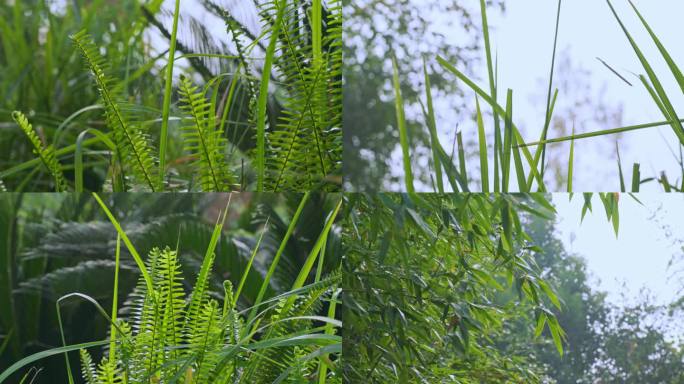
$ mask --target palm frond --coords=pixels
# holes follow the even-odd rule
[[[91,296],[97,299],[107,299],[111,297],[109,289],[113,276],[115,265],[113,260],[86,260],[73,266],[60,268],[39,276],[28,279],[20,283],[18,288],[13,292],[23,294],[38,294],[56,300],[60,297],[76,290],[80,292],[87,292]],[[120,278],[125,281],[122,284],[134,281],[135,266],[121,265],[124,275]]]

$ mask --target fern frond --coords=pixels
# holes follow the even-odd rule
[[[317,315],[322,307],[322,297],[335,289],[338,280],[334,277],[325,279],[308,290],[306,295],[297,299],[294,306],[286,306],[287,298],[280,300],[276,309],[270,320],[272,325],[264,337],[265,339],[283,337],[311,328],[311,321],[306,320],[288,321],[279,322],[279,320],[294,317]],[[284,367],[296,367],[290,372],[290,376],[306,377],[315,374],[316,365],[299,365],[298,361],[305,355],[314,351],[310,348],[293,346],[291,347],[280,347],[270,348],[260,355],[254,354],[247,365],[251,368],[246,372],[247,382],[274,382],[281,374]]]
[[[156,372],[163,361],[163,344],[157,331],[161,326],[161,312],[159,296],[155,288],[155,292],[148,292],[146,284],[142,276],[130,297],[133,302],[131,318],[132,322],[132,332],[135,336],[127,352],[130,357],[127,366],[129,379],[133,382],[144,382],[152,372]],[[155,248],[148,254],[147,267],[154,283],[160,279],[159,265],[157,261],[160,257],[161,251]]]
[[[190,117],[185,119],[183,129],[183,137],[185,144],[185,150],[198,159],[197,161],[200,185],[204,191],[226,191],[230,189],[230,177],[227,163],[225,159],[225,151],[226,143],[221,130],[216,128],[210,103],[206,99],[203,92],[199,91],[199,87],[193,85],[187,77],[181,75],[180,95],[181,107]]]
[[[175,347],[181,344],[182,336],[182,322],[185,315],[184,307],[185,305],[185,296],[181,282],[181,271],[176,252],[167,248],[162,251],[157,261],[158,262],[159,278],[155,283],[155,289],[158,296],[160,311],[162,315],[161,322],[157,331],[164,347],[164,360],[175,360],[178,356],[178,349],[174,348],[168,350],[168,347]]]
[[[215,352],[220,349],[223,343],[220,312],[216,300],[209,300],[199,313],[198,317],[191,324],[192,330],[188,341],[191,347],[188,352],[195,358],[193,379],[195,383],[205,383],[214,382],[208,380],[217,364],[218,359]]]
[[[184,298],[177,252],[167,248],[163,249],[155,248],[149,252],[146,264],[153,283],[151,291],[147,291],[147,285],[142,278],[131,296],[133,310],[128,312],[132,325],[118,319],[118,343],[116,359],[110,358],[101,362],[96,371],[89,355],[83,350],[82,363],[83,376],[92,384],[151,383],[217,384],[240,383],[271,383],[285,372],[290,376],[283,382],[300,382],[316,376],[317,360],[308,358],[316,350],[316,346],[303,346],[273,347],[251,351],[247,348],[227,356],[226,349],[246,342],[243,320],[236,309],[232,283],[224,282],[225,295],[222,309],[217,300],[208,297],[206,278],[199,276],[190,301]],[[260,343],[272,339],[285,339],[310,332],[314,325],[311,321],[293,317],[314,315],[320,313],[324,296],[340,283],[340,276],[337,272],[317,282],[265,302],[277,302],[276,309],[268,310],[259,321],[267,330],[257,335]],[[213,255],[200,270],[210,274]],[[299,298],[291,304],[293,295]],[[199,306],[197,310],[190,309]]]
[[[209,276],[213,268],[215,253],[213,252],[205,256],[193,289],[190,298],[186,317],[183,329],[189,330],[192,329],[192,323],[198,319],[201,309],[208,298],[207,289]]]
[[[97,384],[119,384],[123,383],[123,379],[120,370],[112,361],[104,360],[99,364],[97,372],[98,378]]]
[[[107,66],[104,59],[100,54],[98,48],[84,29],[83,30],[71,36],[71,39],[79,49],[96,83],[104,105],[107,124],[113,132],[119,153],[125,163],[129,165],[137,179],[152,191],[162,187],[155,184],[154,180],[155,168],[155,162],[152,155],[152,151],[145,135],[140,126],[130,122],[119,102],[119,97],[116,91],[117,87],[113,79],[106,74]]]
[[[341,49],[341,7],[339,1],[331,1],[323,13],[314,18],[309,3],[287,2],[283,3],[271,1],[262,5],[261,14],[265,23],[273,22],[271,15],[277,7],[285,6],[280,35],[279,53],[274,62],[286,93],[283,104],[284,109],[278,121],[268,132],[267,139],[268,143],[267,168],[271,171],[267,176],[267,185],[269,190],[297,190],[318,188],[328,182],[331,175],[339,175],[341,167],[341,110],[342,102],[341,79],[342,58]],[[318,33],[314,37],[314,28]],[[321,23],[317,27],[314,22]]]
[[[98,377],[92,358],[89,352],[84,349],[80,349],[79,352],[81,363],[82,372],[82,376],[86,384],[99,384]]]
[[[56,153],[52,145],[44,145],[36,133],[24,114],[18,111],[13,111],[12,116],[13,118],[28,137],[34,148],[34,153],[38,156],[45,167],[52,176],[55,183],[55,188],[57,192],[62,192],[68,189],[67,183],[62,172],[61,166],[57,160]]]

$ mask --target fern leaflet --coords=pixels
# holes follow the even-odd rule
[[[41,161],[54,179],[55,185],[57,192],[62,192],[68,189],[67,183],[62,171],[61,167],[57,159],[55,149],[50,145],[44,146],[40,139],[24,114],[18,111],[13,111],[12,116],[13,118],[28,137],[34,148],[34,153],[38,155]]]
[[[71,39],[80,50],[98,87],[104,105],[107,124],[113,132],[119,152],[125,162],[130,165],[136,177],[153,192],[163,186],[156,186],[154,181],[155,165],[150,146],[145,135],[140,127],[131,123],[118,102],[117,87],[113,79],[107,76],[106,71],[107,66],[105,60],[100,54],[97,47],[86,31],[83,30],[71,36]]]
[[[228,171],[228,166],[225,159],[225,150],[226,142],[220,129],[216,129],[210,116],[213,112],[211,106],[197,86],[193,85],[187,77],[181,76],[180,92],[182,104],[181,108],[191,117],[185,119],[183,138],[185,142],[185,150],[197,159],[200,184],[204,191],[226,191],[230,189],[230,177]]]

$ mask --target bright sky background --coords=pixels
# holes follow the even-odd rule
[[[559,35],[559,52],[569,48],[574,65],[589,70],[592,74],[592,85],[605,86],[606,100],[622,103],[624,107],[624,126],[664,120],[647,92],[630,72],[641,74],[645,72],[605,1],[589,0],[565,0],[562,5],[561,21]],[[532,105],[528,95],[538,92],[538,78],[548,79],[557,1],[508,1],[505,17],[494,17],[491,22],[496,29],[494,33],[495,45],[499,55],[500,82],[503,87],[512,88],[518,93],[515,103],[518,115],[522,114],[527,131],[537,137],[542,128],[545,105]],[[669,127],[665,127],[625,134],[621,144],[622,161],[630,169],[633,162],[641,162],[643,174],[658,172],[663,169],[670,169],[670,175],[676,175],[676,164],[663,139],[677,144],[676,138]],[[680,24],[684,8],[684,1],[658,0],[634,0],[634,3],[676,61],[684,64],[684,51],[681,44],[681,31],[671,26]],[[576,142],[577,165],[575,184],[576,190],[614,190],[618,183],[615,160],[610,160],[608,167],[597,167],[599,163],[609,158],[605,153],[595,153],[597,148],[588,140]],[[676,107],[684,105],[684,98],[660,54],[626,0],[613,0],[616,10],[663,82]],[[601,64],[595,57],[600,57],[633,83],[635,87],[629,87]],[[559,107],[575,100],[561,100],[559,95]],[[596,177],[597,173],[612,177]],[[657,190],[654,186],[645,190]]]
[[[668,264],[675,255],[681,258],[684,236],[681,232],[682,217],[684,217],[684,194],[645,193],[637,195],[643,206],[626,194],[620,195],[620,229],[617,239],[612,226],[608,221],[598,195],[594,196],[593,213],[587,213],[583,222],[580,221],[583,197],[576,194],[571,202],[566,194],[553,194],[553,201],[557,208],[557,231],[567,250],[585,258],[595,287],[608,293],[608,300],[616,305],[622,303],[621,293],[627,293],[628,297],[636,297],[643,286],[649,289],[659,304],[667,304],[682,295],[678,290],[684,288],[684,273],[673,274],[677,267],[682,268],[682,262],[668,269]],[[627,284],[627,290],[623,286],[623,282]]]

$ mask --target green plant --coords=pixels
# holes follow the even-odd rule
[[[1,258],[3,269],[0,302],[9,309],[0,315],[0,343],[6,346],[0,353],[0,372],[26,356],[61,344],[54,301],[75,291],[84,294],[106,307],[117,305],[119,318],[129,320],[132,313],[131,297],[139,275],[139,269],[127,248],[122,246],[121,257],[116,257],[117,236],[98,204],[90,195],[66,194],[21,195],[7,193],[0,201],[0,226],[5,234],[7,252]],[[246,317],[263,288],[262,302],[267,301],[257,313],[275,303],[272,298],[283,295],[292,289],[331,210],[338,200],[335,196],[311,194],[302,205],[301,195],[233,195],[229,217],[222,234],[216,240],[216,257],[208,274],[206,292],[219,301],[223,296],[223,283],[227,278],[235,288],[235,309]],[[188,291],[202,271],[202,263],[215,228],[205,222],[217,204],[225,203],[227,195],[205,194],[126,194],[102,196],[142,259],[155,248],[171,247],[177,253],[182,273],[184,291]],[[100,339],[111,326],[105,317],[98,319],[90,302],[70,299],[61,300],[60,310],[65,340],[75,343]],[[332,230],[326,238],[326,245],[319,253],[321,260],[308,272],[307,281],[319,281],[337,273],[340,257],[336,230]],[[40,380],[46,377],[65,382],[64,360],[52,358],[40,363]],[[300,204],[302,208],[298,220],[291,217]],[[273,265],[273,273],[265,280],[266,270]],[[75,367],[77,354],[71,354],[70,363]],[[89,349],[99,360],[100,349]],[[324,314],[328,306],[325,300],[320,314]],[[274,254],[283,245],[277,261]],[[111,297],[113,284],[118,296]],[[283,242],[287,230],[292,234]],[[21,379],[14,374],[9,381]]]
[[[287,298],[276,302],[271,321],[264,329],[272,328],[268,339],[251,344],[245,343],[244,336],[248,327],[236,308],[232,284],[226,283],[223,304],[211,298],[206,290],[206,274],[200,276],[186,302],[181,282],[180,269],[176,252],[167,248],[163,250],[155,249],[150,253],[147,263],[153,282],[154,291],[149,292],[142,278],[138,286],[132,310],[136,315],[132,323],[120,322],[115,326],[111,336],[112,342],[120,340],[95,370],[88,352],[81,350],[82,368],[86,382],[90,384],[101,383],[138,382],[179,380],[186,383],[205,383],[232,382],[238,379],[242,382],[271,382],[256,377],[277,377],[284,371],[278,360],[260,361],[260,370],[248,376],[240,371],[249,372],[249,367],[261,359],[249,359],[243,348],[256,354],[260,354],[269,348],[277,348],[281,359],[286,359],[287,353],[292,354],[292,363],[301,365],[299,375],[308,375],[317,368],[317,362],[305,359],[307,355],[316,350],[316,343],[326,343],[323,338],[301,343],[295,342],[303,333],[315,336],[312,332],[311,325],[325,295],[335,284],[336,277],[318,282],[315,288],[307,287],[309,292],[300,294],[301,305],[281,313],[280,309]],[[207,261],[206,267],[211,269],[211,263]],[[322,319],[334,323],[334,319]],[[279,323],[290,323],[285,326]]]
[[[356,195],[351,199],[343,235],[345,250],[344,296],[345,350],[348,354],[343,377],[350,382],[365,381],[375,383],[391,381],[406,382],[539,382],[540,371],[527,357],[524,343],[504,344],[512,323],[520,321],[538,338],[546,327],[557,352],[562,356],[564,334],[552,309],[561,310],[562,304],[534,261],[535,248],[522,226],[527,212],[550,220],[555,212],[543,195],[427,194],[380,194],[376,196]],[[496,300],[508,291],[511,295],[505,300]]]
[[[67,187],[65,179],[61,168],[56,158],[55,151],[52,146],[44,146],[37,135],[32,126],[21,112],[14,112],[12,116],[27,136],[34,148],[34,153],[38,155],[43,165],[53,177],[56,191],[59,192],[65,191]]]
[[[428,108],[423,108],[424,116],[430,137],[429,146],[432,152],[430,179],[432,184],[427,187],[438,192],[445,191],[442,179],[445,174],[452,190],[457,191],[507,192],[515,186],[518,192],[547,191],[548,187],[545,181],[547,144],[571,141],[567,172],[567,192],[573,192],[573,164],[575,156],[574,140],[583,139],[669,125],[678,139],[676,144],[680,151],[684,144],[684,131],[681,120],[665,90],[660,79],[623,23],[609,0],[607,3],[648,75],[640,75],[639,79],[665,117],[665,121],[611,129],[556,138],[547,138],[559,91],[554,89],[554,76],[559,25],[561,18],[562,0],[558,0],[558,7],[544,123],[539,140],[526,142],[515,123],[513,116],[512,90],[508,90],[505,105],[499,104],[495,67],[496,63],[491,53],[487,13],[485,1],[481,0],[480,5],[489,87],[487,91],[445,58],[437,56],[436,61],[447,75],[453,75],[475,94],[476,118],[478,126],[477,141],[479,145],[479,177],[473,177],[467,166],[461,137],[457,135],[457,149],[449,156],[442,146],[437,134],[427,63],[425,63],[425,91]],[[398,69],[395,64],[394,68],[397,122],[405,168],[411,166],[410,155],[412,145],[405,138],[404,105],[399,91]],[[629,2],[664,59],[678,84],[684,91],[684,78],[678,66],[634,4]],[[666,192],[681,190],[684,184],[672,183],[664,174],[660,177],[642,177],[639,164],[633,164],[630,192],[638,192],[642,184],[657,181]],[[494,140],[491,156],[487,153],[488,144],[480,106],[481,99],[491,108],[494,126],[493,132]],[[626,183],[618,153],[619,192],[627,192],[630,185]],[[405,171],[405,191],[414,190],[412,171]],[[606,66],[624,80],[622,76],[604,62]],[[453,158],[458,151],[458,165]],[[680,182],[684,183],[684,166]],[[536,147],[533,153],[529,147]]]
[[[262,31],[260,36],[254,36],[227,11],[211,1],[204,1],[204,6],[225,20],[235,49],[231,54],[220,52],[191,52],[179,39],[179,1],[176,5],[170,39],[169,58],[165,67],[165,84],[160,120],[152,103],[139,103],[140,98],[131,94],[129,85],[134,78],[149,74],[158,58],[150,59],[131,75],[127,67],[122,81],[119,67],[106,65],[98,44],[83,30],[71,36],[94,79],[105,114],[107,131],[90,127],[80,132],[75,145],[55,148],[53,168],[67,169],[61,162],[69,154],[74,153],[74,188],[78,193],[84,190],[84,173],[91,171],[101,172],[104,164],[106,182],[94,188],[116,191],[143,190],[152,191],[175,190],[225,191],[243,189],[267,191],[323,189],[337,190],[341,181],[341,5],[339,0],[315,0],[310,4],[297,1],[270,0],[258,3]],[[173,77],[175,61],[186,57],[206,81],[202,88],[192,86],[191,71],[181,77],[179,90],[181,109],[186,116],[172,116]],[[230,72],[213,75],[199,59],[215,59],[230,63],[233,67]],[[15,165],[0,173],[2,180],[35,167],[34,160]],[[142,6],[146,22],[158,27],[163,33],[167,32],[154,16],[159,4]],[[172,118],[191,122],[180,137],[169,129]],[[83,162],[84,147],[91,158],[98,156],[99,161]],[[261,38],[268,38],[268,46],[262,54]],[[201,37],[208,38],[204,29],[193,27]],[[176,44],[186,55],[174,56]],[[256,62],[265,53],[263,67],[257,67]],[[183,148],[185,153],[174,153],[174,145]],[[159,134],[153,128],[157,122],[162,122]],[[104,143],[106,151],[92,151]],[[55,190],[71,188],[68,182]],[[159,158],[154,156],[158,141]],[[207,49],[215,48],[205,41]],[[96,136],[86,139],[86,133]]]

